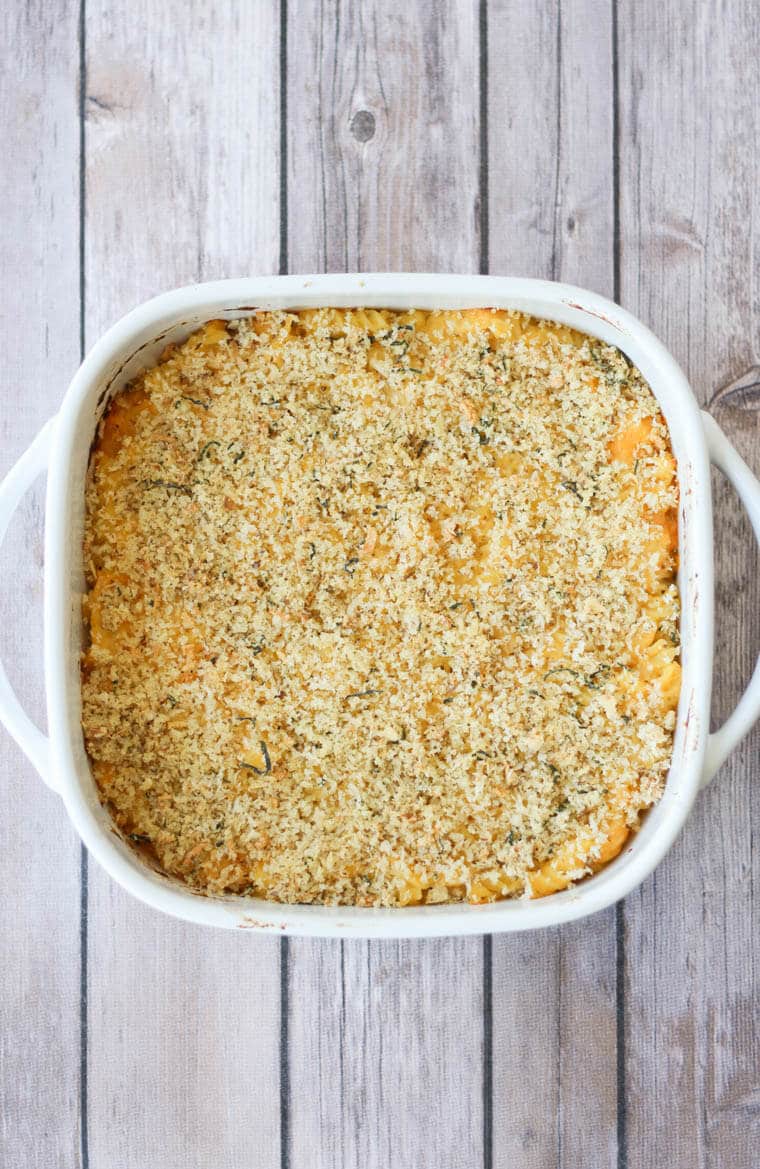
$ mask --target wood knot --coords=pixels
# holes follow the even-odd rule
[[[368,110],[359,110],[352,117],[349,125],[350,131],[357,141],[364,143],[368,141],[374,136],[376,127],[376,121],[374,115]]]
[[[721,406],[748,411],[755,411],[760,410],[760,366],[753,366],[740,376],[733,379],[716,391],[708,405],[709,410]]]

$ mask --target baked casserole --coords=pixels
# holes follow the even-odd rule
[[[119,830],[160,868],[204,893],[241,892],[281,902],[395,906],[542,896],[564,888],[612,860],[665,787],[680,683],[677,586],[677,481],[666,423],[645,380],[618,349],[566,327],[503,310],[397,311],[319,309],[209,322],[110,401],[89,460],[85,537],[87,647],[82,660],[83,729],[97,787]]]

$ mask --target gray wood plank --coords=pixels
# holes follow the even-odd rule
[[[614,283],[614,236],[612,64],[611,8],[604,0],[588,0],[561,7],[551,0],[531,6],[530,20],[522,0],[490,0],[488,14],[490,268],[494,272],[568,280],[612,296]],[[547,932],[493,939],[493,1164],[526,1169],[587,1165],[612,1167],[617,1161],[617,1057],[615,909],[582,922]]]
[[[291,271],[341,271],[404,270],[469,272],[478,268],[478,37],[476,0],[420,3],[326,0],[316,5],[291,5],[288,24],[288,182],[290,221],[288,258]]]
[[[687,371],[702,402],[708,401],[715,388],[742,374],[758,357],[758,226],[760,213],[757,178],[760,125],[757,67],[760,39],[757,5],[750,0],[720,5],[648,1],[619,7],[622,300],[660,335]],[[628,1167],[638,1169],[666,1159],[670,1167],[755,1166],[760,1145],[760,1046],[757,1025],[760,991],[757,975],[760,857],[753,847],[760,825],[757,791],[759,738],[756,730],[700,799],[683,835],[655,874],[626,904],[626,1038],[628,1086]],[[714,713],[720,719],[731,709],[760,647],[760,597],[756,552],[735,498],[720,484],[715,501],[718,618]],[[716,416],[755,470],[760,472],[760,427],[757,416],[725,409]]]
[[[423,1166],[472,1166],[482,1164],[482,943],[478,940],[435,940],[380,942],[289,941],[290,1012],[289,1035],[290,1128],[289,1163],[296,1169],[316,1169],[323,1166],[414,1169]]]
[[[77,4],[60,4],[54,21],[37,6],[6,5],[0,14],[0,39],[7,66],[0,72],[0,123],[3,127],[4,160],[0,172],[0,264],[3,275],[0,339],[3,355],[3,384],[0,417],[0,478],[4,475],[58,405],[68,375],[77,367],[79,354],[78,227]],[[68,1169],[79,1164],[79,844],[58,797],[48,790],[6,734],[0,730],[0,815],[4,828],[0,860],[2,963],[0,1078],[2,1161],[10,1169],[53,1164]],[[44,501],[42,481],[18,511],[0,557],[0,654],[24,708],[43,726],[42,613]]]
[[[290,6],[288,30],[289,262],[291,270],[412,269],[475,270],[478,264],[478,38],[476,5],[450,2],[433,5],[363,1]],[[483,1157],[483,972],[481,939],[413,942],[289,942],[289,1162],[293,1169],[343,1167],[416,1169],[479,1165]]]
[[[90,1],[87,6],[86,179],[86,295],[88,344],[123,311],[155,292],[197,279],[276,271],[278,263],[278,6],[274,0],[249,5],[155,4],[145,1],[125,8]],[[272,939],[207,931],[163,917],[131,900],[94,865],[90,866],[89,931],[89,1163],[126,1169],[179,1169],[188,1165],[232,1169],[279,1164],[279,947]]]

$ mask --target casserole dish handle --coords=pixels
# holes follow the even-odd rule
[[[27,491],[38,477],[46,469],[56,417],[48,421],[0,485],[0,545],[4,538],[11,519]],[[0,721],[26,755],[45,781],[51,786],[49,741],[25,713],[11,687],[3,667],[0,662]]]
[[[745,508],[756,538],[760,544],[760,484],[710,415],[703,411],[702,417],[710,460],[723,474],[734,488]],[[760,657],[749,683],[733,712],[718,731],[709,735],[708,739],[702,785],[710,781],[731,752],[746,735],[760,715]]]

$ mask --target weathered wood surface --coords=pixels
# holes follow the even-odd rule
[[[759,358],[758,267],[760,100],[756,64],[760,43],[760,16],[756,3],[666,5],[650,0],[628,7],[620,25],[619,68],[621,298],[659,334],[685,368],[701,401],[707,404],[716,388],[740,375]],[[629,1169],[646,1169],[654,1163],[709,1166],[757,1165],[760,1146],[760,982],[758,978],[760,854],[752,849],[760,830],[758,734],[756,729],[700,799],[680,840],[650,880],[625,902],[626,1108]],[[744,514],[732,494],[716,479],[716,556],[718,615],[714,713],[719,721],[730,711],[760,649],[760,597],[756,552]],[[716,417],[756,471],[760,470],[760,417],[726,409]]]
[[[573,281],[618,297],[659,333],[687,369],[702,400],[760,359],[757,264],[760,24],[754,2],[538,0],[259,0],[247,5],[141,2],[127,6],[62,3],[54,11],[12,4],[4,14],[0,107],[6,132],[0,253],[4,261],[2,472],[53,408],[78,357],[80,317],[87,343],[137,301],[180,282],[251,272],[399,268],[525,273]],[[211,934],[142,909],[91,864],[84,866],[64,813],[6,738],[1,740],[6,836],[0,858],[4,981],[1,1063],[3,1165],[111,1168],[324,1169],[502,1166],[507,1169],[755,1167],[760,1139],[758,994],[758,734],[729,762],[662,866],[624,905],[562,930],[503,939],[344,944]],[[747,523],[728,490],[716,485],[719,612],[715,714],[727,714],[760,646],[760,586]],[[42,520],[39,491],[23,509],[3,553],[0,645],[27,707],[41,717],[39,612]],[[755,470],[760,469],[760,416],[724,408],[718,418]]]
[[[63,388],[79,362],[78,254],[79,212],[78,208],[77,15],[73,5],[58,18],[18,5],[0,9],[0,43],[4,60],[0,75],[0,122],[3,128],[3,163],[0,167],[0,227],[2,386],[0,393],[0,478],[57,407]],[[80,1106],[80,972],[79,909],[80,845],[56,797],[41,782],[13,742],[0,730],[0,817],[3,825],[0,865],[0,1162],[10,1167],[77,1165]],[[0,654],[25,709],[44,727],[42,675],[43,486],[41,482],[19,509],[0,556]]]

